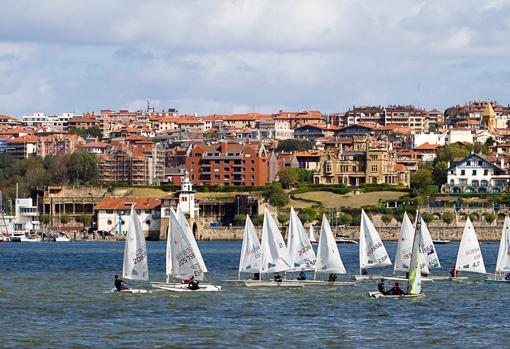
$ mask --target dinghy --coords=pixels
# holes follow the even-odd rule
[[[204,262],[195,239],[178,205],[177,213],[171,208],[171,216],[167,239],[166,271],[167,277],[166,283],[152,283],[153,287],[167,291],[180,292],[221,291],[221,286],[203,282],[205,279],[205,274],[208,270]],[[186,281],[192,277],[199,282],[199,289],[191,289]],[[170,278],[182,281],[174,282],[170,282]]]
[[[417,298],[423,296],[421,289],[421,284],[422,280],[421,273],[421,264],[420,259],[422,258],[421,247],[422,242],[421,221],[421,217],[418,217],[412,245],[411,256],[409,270],[407,294],[401,295],[386,295],[380,292],[369,292],[369,297],[374,298],[390,298],[398,299],[413,298]]]
[[[126,237],[123,262],[123,270],[122,277],[126,280],[141,281],[147,283],[149,282],[148,264],[146,243],[139,218],[138,217],[134,205],[132,205],[129,219],[129,223]],[[145,293],[149,292],[147,288],[136,288],[130,287],[129,289],[123,290],[120,292],[129,293]]]
[[[392,264],[390,259],[377,231],[363,209],[362,211],[361,218],[359,246],[359,261],[360,275],[355,275],[354,277],[356,281],[367,281],[381,278],[381,276],[369,275],[361,275],[362,270],[367,269],[371,269],[389,266]]]
[[[489,278],[484,280],[486,284],[510,284],[510,280],[505,280],[505,274],[510,273],[510,220],[508,216],[506,216],[505,219],[499,246],[497,261],[495,270],[495,274]]]
[[[466,221],[458,252],[455,266],[456,270],[482,274],[486,274],[486,271],[480,247],[475,230],[469,216]],[[451,280],[462,280],[459,278],[468,279],[465,277],[455,277]]]
[[[280,231],[275,221],[271,216],[267,208],[265,207],[262,233],[261,250],[261,262],[259,272],[260,280],[246,280],[242,283],[249,287],[302,287],[304,283],[285,280],[278,282],[262,279],[263,274],[284,272],[292,269],[291,260],[290,255]]]

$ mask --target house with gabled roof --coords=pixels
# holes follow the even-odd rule
[[[510,177],[507,171],[504,167],[504,163],[497,163],[497,159],[486,156],[482,154],[473,153],[465,158],[456,160],[447,170],[447,183],[442,186],[442,191],[446,193],[457,194],[499,194],[507,189]]]

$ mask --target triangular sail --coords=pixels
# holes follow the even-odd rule
[[[360,253],[360,269],[380,267],[391,265],[391,261],[382,242],[378,233],[366,213],[362,209],[360,232],[359,255]]]
[[[172,248],[171,243],[171,221],[170,219],[169,224],[167,230],[166,252],[166,275],[169,276],[172,274],[172,257],[171,252]],[[175,212],[172,207],[171,209],[170,207],[171,212],[175,214]]]
[[[291,207],[288,231],[288,241],[287,245],[289,252],[291,268],[291,271],[309,270],[313,270],[316,262],[316,257],[310,241],[301,221],[292,207]]]
[[[464,229],[460,244],[456,262],[456,269],[460,271],[467,271],[477,273],[486,273],[483,258],[478,240],[472,223],[468,216]]]
[[[177,207],[176,215],[179,221],[185,230],[185,233],[189,235],[189,240],[190,242],[193,246],[194,250],[199,251],[198,245],[196,241],[190,226],[179,204]],[[200,262],[200,267],[203,271],[204,272],[208,272],[207,268],[203,259],[200,253],[197,255],[198,261],[199,264]]]
[[[262,234],[261,249],[262,253],[260,273],[268,273],[286,271],[291,269],[290,259],[286,245],[279,229],[278,228],[276,223],[270,214],[267,207],[264,212],[263,230]]]
[[[132,207],[130,212],[129,223],[126,238],[123,265],[123,279],[146,281],[149,281],[148,265],[146,243],[141,224],[134,207]]]
[[[421,293],[421,277],[420,258],[422,257],[420,245],[422,244],[421,237],[422,239],[421,218],[419,212],[415,230],[412,248],[411,254],[410,267],[408,281],[408,291],[410,294],[417,295]]]
[[[325,215],[323,216],[317,254],[316,272],[331,273],[345,274],[346,271],[340,256],[338,248],[329,223]]]
[[[261,262],[261,247],[257,235],[255,228],[249,216],[247,214],[244,231],[239,267],[239,272],[250,272],[255,273],[260,272]]]
[[[420,214],[421,220],[421,231],[422,235],[421,240],[422,242],[421,249],[426,261],[429,268],[441,268],[441,264],[440,264],[438,255],[434,245],[433,240],[426,224]]]
[[[310,242],[315,243],[317,242],[315,235],[314,228],[312,224],[310,224],[309,233],[309,238]]]
[[[171,211],[170,235],[171,247],[172,267],[171,276],[172,276],[178,279],[186,279],[193,275],[198,280],[203,280],[205,271],[200,264],[201,256],[200,251],[195,247],[196,243],[193,245],[194,237],[186,232],[187,227],[183,226],[179,220],[176,213]]]
[[[413,243],[414,239],[415,229],[408,216],[406,212],[404,212],[404,216],[402,221],[399,238],[397,245],[395,260],[394,271],[407,272],[410,270],[410,265]],[[429,274],[429,270],[426,259],[423,255],[420,259],[420,265],[422,273]]]
[[[500,242],[495,272],[498,273],[506,273],[510,272],[510,219],[507,215],[505,218],[504,225]]]

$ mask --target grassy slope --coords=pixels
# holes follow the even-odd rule
[[[384,191],[363,193],[355,195],[351,194],[343,195],[339,195],[334,193],[321,191],[322,192],[310,192],[298,194],[295,195],[296,198],[302,198],[319,202],[321,202],[325,208],[349,207],[350,208],[359,208],[363,206],[376,204],[380,200],[395,200],[407,193],[401,192]]]

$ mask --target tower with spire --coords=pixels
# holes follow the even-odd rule
[[[181,184],[181,188],[178,192],[179,202],[181,209],[183,213],[188,214],[191,219],[198,218],[198,211],[195,207],[195,192],[190,181],[189,176],[187,171],[185,171],[183,180]]]
[[[496,121],[496,115],[490,101],[487,101],[485,108],[482,114],[482,127],[488,130],[489,132],[490,133],[494,133],[495,129]]]

